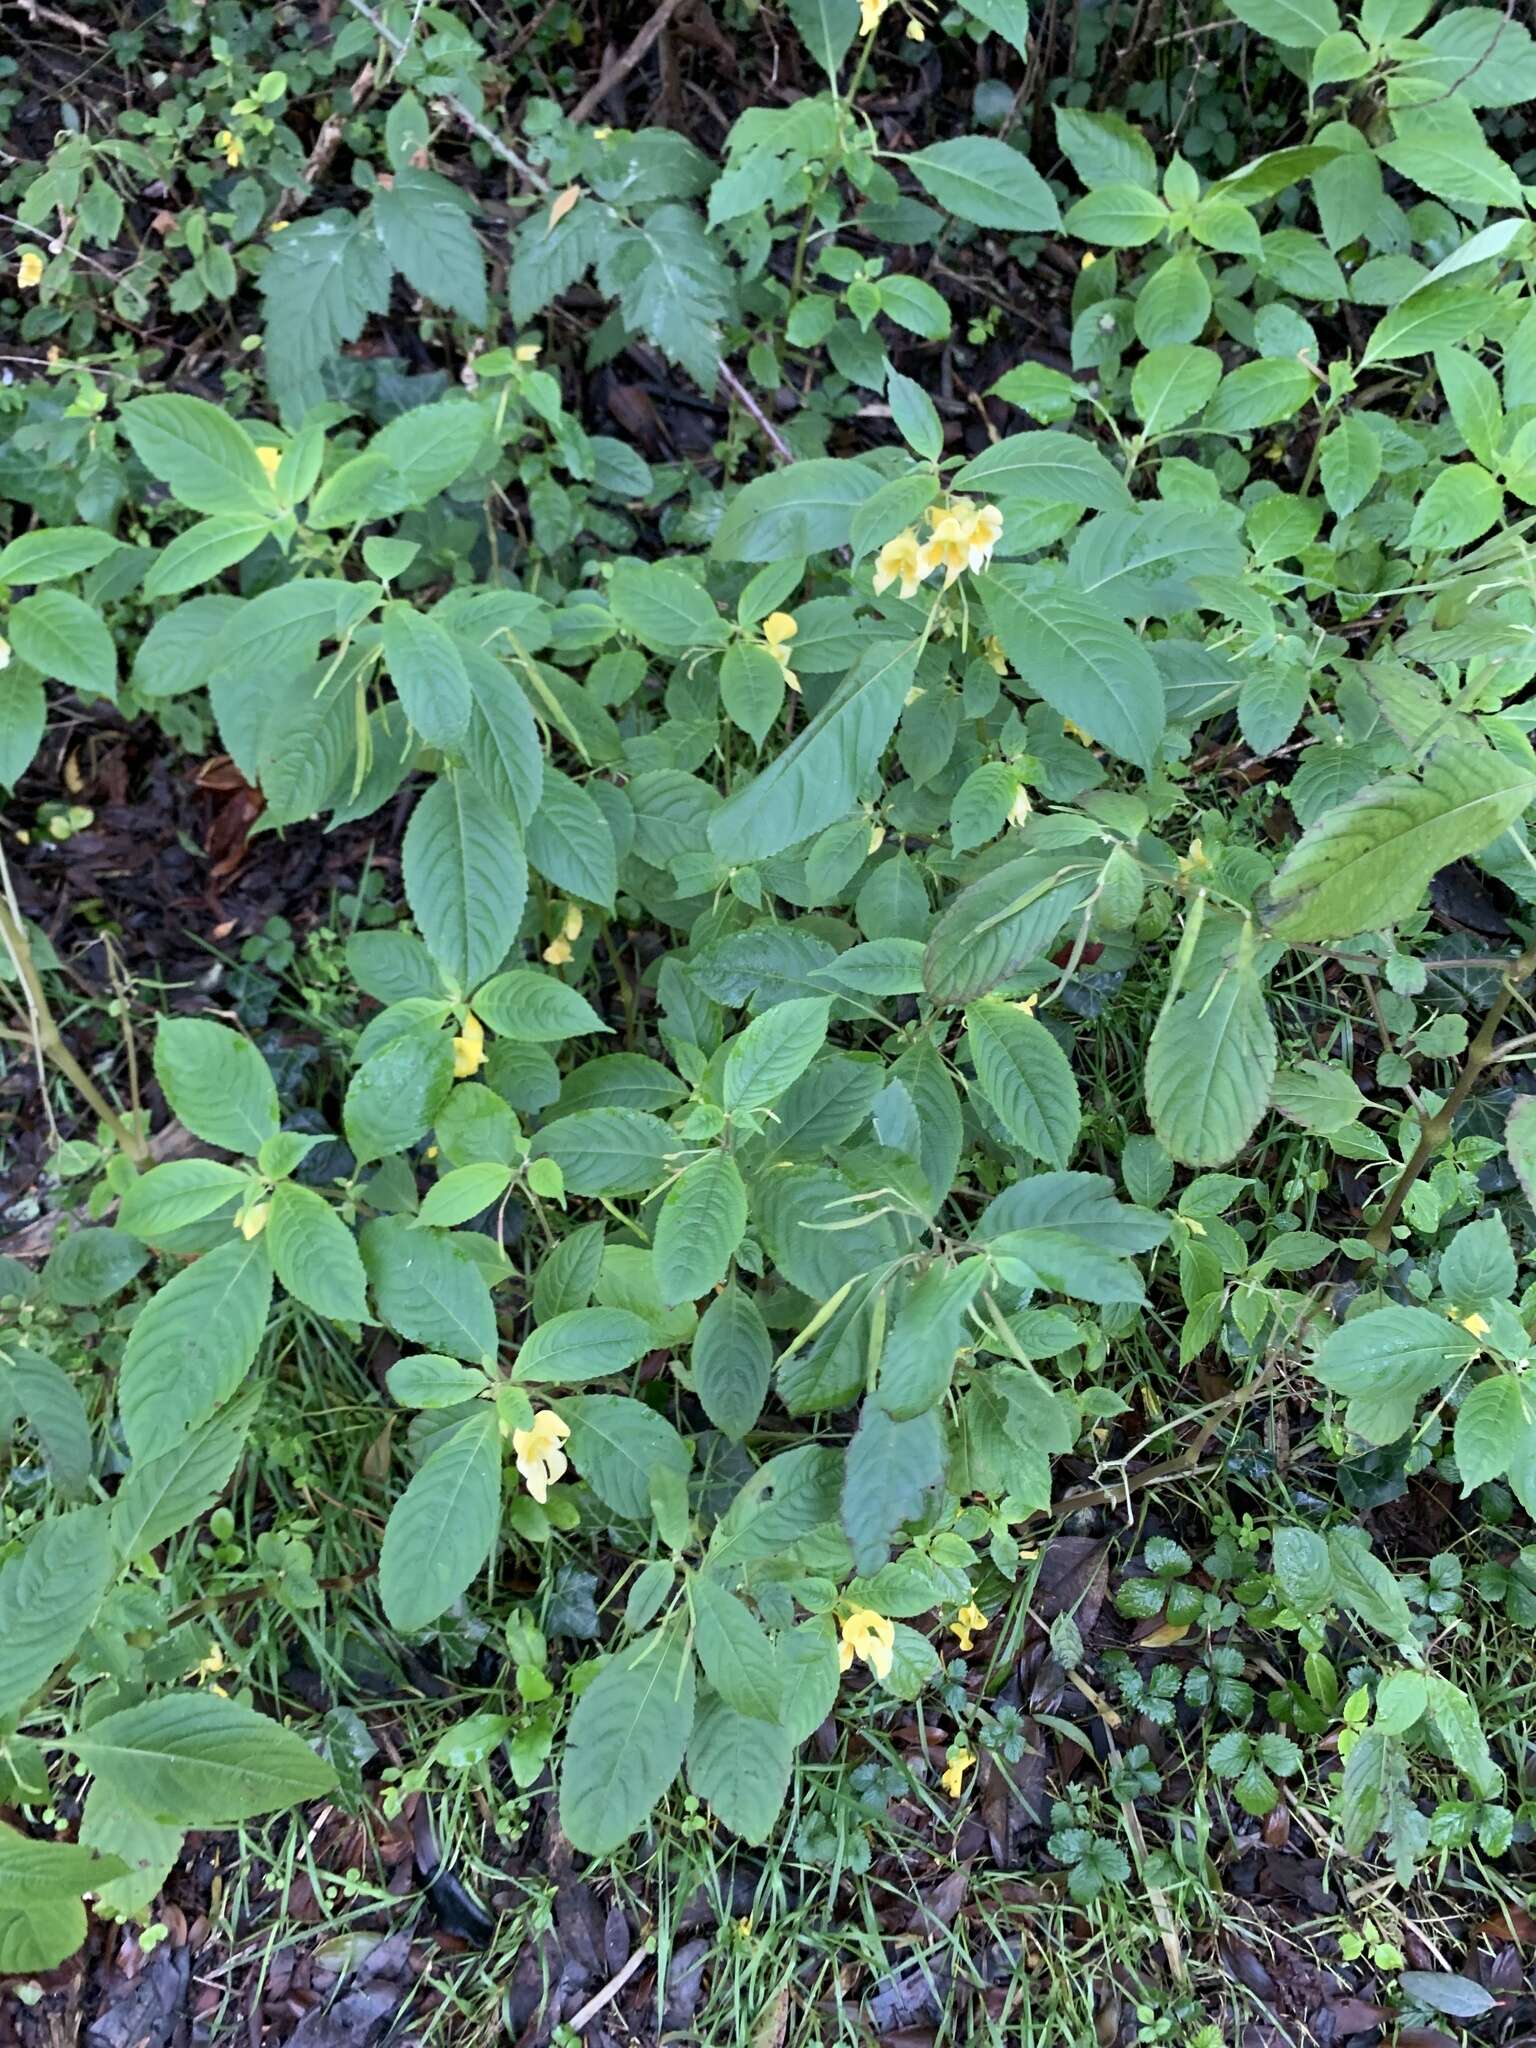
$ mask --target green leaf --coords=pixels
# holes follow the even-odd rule
[[[109,631],[98,612],[78,598],[63,591],[45,587],[11,606],[5,625],[16,654],[42,675],[80,690],[115,698],[117,685],[116,651]]]
[[[430,1027],[401,1033],[367,1057],[351,1078],[343,1105],[343,1123],[348,1141],[361,1165],[407,1148],[423,1136],[447,1101],[453,1080],[454,1048],[449,1033]]]
[[[1131,397],[1146,435],[1165,432],[1195,416],[1210,399],[1222,377],[1222,360],[1214,350],[1186,344],[1171,344],[1151,349],[1132,373]]]
[[[760,747],[779,715],[786,693],[784,670],[764,645],[739,640],[728,647],[721,661],[721,701],[729,718]]]
[[[457,1600],[484,1566],[496,1537],[501,1513],[501,1457],[498,1419],[494,1407],[485,1401],[428,1455],[389,1514],[380,1555],[380,1598],[391,1625],[408,1634],[427,1627]]]
[[[1536,1420],[1527,1402],[1522,1381],[1513,1373],[1500,1373],[1469,1388],[1457,1413],[1454,1432],[1454,1450],[1464,1498],[1469,1498],[1478,1486],[1507,1472],[1521,1442],[1530,1436]]]
[[[851,1545],[855,1570],[868,1575],[886,1562],[902,1524],[919,1516],[929,1495],[942,1483],[947,1463],[942,1421],[936,1408],[905,1420],[897,1420],[874,1401],[866,1401],[846,1454],[841,1504],[842,1525]]]
[[[772,1342],[752,1295],[732,1283],[717,1296],[699,1322],[689,1358],[696,1393],[712,1425],[734,1439],[744,1438],[758,1422],[769,1386],[773,1357]]]
[[[1333,1589],[1333,1572],[1327,1544],[1323,1536],[1310,1529],[1292,1527],[1276,1529],[1273,1536],[1272,1561],[1274,1573],[1287,1600],[1304,1613],[1318,1613],[1331,1602]]]
[[[379,1318],[414,1345],[480,1364],[490,1363],[497,1347],[495,1307],[480,1268],[471,1251],[454,1235],[416,1227],[405,1217],[385,1216],[371,1220],[362,1233],[360,1248]]]
[[[412,727],[428,745],[452,749],[463,739],[470,720],[472,701],[469,680],[455,641],[441,626],[403,602],[386,605],[382,615],[382,645],[389,675]]]
[[[1167,206],[1156,194],[1135,183],[1117,182],[1103,185],[1069,207],[1063,224],[1068,234],[1115,249],[1141,247],[1155,239],[1173,220]]]
[[[273,484],[256,453],[256,445],[241,425],[223,408],[203,399],[181,393],[157,393],[133,400],[122,409],[121,425],[136,455],[153,477],[166,484],[182,507],[204,514],[261,514],[273,518],[279,509]]]
[[[12,791],[35,758],[41,743],[46,719],[46,695],[40,679],[17,663],[7,671],[0,671],[0,784]]]
[[[44,1289],[49,1299],[65,1307],[100,1307],[130,1282],[144,1266],[149,1255],[144,1247],[125,1233],[111,1228],[78,1228],[53,1249],[44,1271]]]
[[[607,587],[607,602],[619,624],[653,653],[681,653],[693,648],[722,646],[730,631],[705,589],[694,577],[668,565],[625,558],[615,563]]]
[[[729,1048],[723,1072],[721,1101],[728,1116],[763,1108],[777,1100],[810,1063],[825,1042],[830,1007],[826,999],[811,997],[779,1002],[751,1021]]]
[[[180,593],[205,582],[245,559],[273,532],[275,514],[265,516],[259,513],[232,513],[207,518],[176,537],[153,563],[143,583],[144,597],[154,600]]]
[[[617,889],[617,857],[613,832],[605,815],[587,789],[552,767],[546,766],[537,808],[526,824],[527,859],[542,877],[558,889],[606,909],[612,909]]]
[[[266,303],[265,352],[268,382],[285,414],[302,415],[309,406],[323,402],[326,396],[322,373],[345,343],[359,339],[369,315],[383,313],[388,307],[391,266],[367,212],[355,215],[335,209],[291,225],[271,242],[258,284]]]
[[[199,1426],[236,1392],[250,1369],[266,1329],[272,1290],[271,1262],[260,1236],[248,1242],[237,1237],[176,1274],[143,1308],[132,1326],[119,1370],[118,1405],[125,1437],[134,1459],[152,1458],[173,1448],[184,1433]]]
[[[0,1823],[0,1975],[32,1974],[54,1969],[84,1942],[88,1925],[79,1894],[98,1891],[124,1872],[125,1865],[114,1855],[98,1855],[94,1848],[65,1842],[33,1840]]]
[[[0,1720],[13,1721],[54,1670],[70,1656],[94,1618],[112,1578],[113,1560],[105,1509],[88,1506],[38,1523],[0,1568],[0,1640],[5,1644],[5,1657],[0,1663]]]
[[[1420,1396],[1441,1384],[1476,1355],[1478,1342],[1464,1328],[1440,1314],[1415,1306],[1393,1304],[1357,1317],[1332,1333],[1322,1344],[1313,1366],[1314,1375],[1328,1388],[1348,1398],[1347,1426],[1373,1443],[1394,1443],[1410,1426]]]
[[[1536,1096],[1520,1094],[1516,1096],[1510,1107],[1505,1128],[1505,1141],[1510,1162],[1516,1173],[1528,1202],[1536,1204]]]
[[[1408,535],[1408,547],[1416,554],[1455,550],[1476,541],[1502,518],[1504,492],[1500,484],[1476,462],[1468,461],[1446,466],[1432,481],[1415,507]]]
[[[1146,1102],[1154,1130],[1172,1157],[1189,1166],[1216,1166],[1235,1159],[1268,1107],[1277,1061],[1276,1038],[1260,979],[1251,967],[1240,963],[1227,971],[1210,994],[1182,994],[1162,1013],[1151,1037],[1145,1073]]]
[[[692,208],[682,204],[658,206],[598,258],[598,276],[605,289],[617,292],[624,322],[646,334],[669,359],[681,366],[708,395],[714,389],[721,351],[720,329],[735,307],[734,281],[715,243],[705,233],[702,220]]]
[[[517,1383],[572,1385],[590,1379],[622,1374],[655,1346],[652,1328],[643,1318],[625,1309],[606,1307],[581,1307],[559,1314],[540,1324],[522,1344],[511,1373]]]
[[[1509,165],[1488,145],[1475,112],[1466,102],[1452,95],[1422,105],[1397,107],[1392,114],[1395,140],[1378,145],[1377,154],[1387,166],[1440,199],[1462,208],[1523,207],[1520,181]]]
[[[37,526],[0,549],[0,585],[36,585],[81,574],[113,554],[121,544],[113,536],[91,526],[49,528]]]
[[[572,1463],[601,1500],[621,1516],[648,1523],[651,1513],[651,1475],[664,1471],[685,1479],[689,1468],[689,1451],[673,1426],[643,1402],[624,1396],[599,1394],[562,1398],[558,1411],[571,1428],[567,1448]]]
[[[1062,225],[1059,209],[1047,185],[1022,154],[1000,139],[973,135],[936,143],[904,160],[926,192],[945,210],[978,226],[1015,232],[1051,232]]]
[[[498,1034],[525,1043],[553,1043],[581,1034],[607,1033],[609,1029],[582,995],[549,972],[518,967],[496,977],[474,992],[474,1012]]]
[[[119,1219],[123,1231],[152,1242],[221,1210],[253,1185],[244,1169],[212,1160],[189,1159],[169,1162],[151,1169],[129,1185],[120,1204]]]
[[[290,1179],[274,1188],[265,1234],[276,1277],[293,1297],[317,1314],[336,1321],[359,1324],[368,1321],[365,1271],[352,1233],[335,1209],[316,1191]]]
[[[941,1006],[971,1001],[1013,977],[1030,960],[1051,950],[1067,922],[1084,909],[1097,883],[1097,865],[1091,873],[1085,864],[1075,872],[1053,854],[1030,854],[998,866],[959,893],[936,922],[925,953],[924,977],[928,995]]]
[[[1014,668],[1045,701],[1123,759],[1149,771],[1167,721],[1162,682],[1146,646],[1119,620],[1106,616],[1102,606],[1074,592],[1039,585],[1039,571],[1004,564],[977,580],[989,621]]]
[[[750,1845],[766,1842],[784,1809],[793,1762],[794,1742],[788,1729],[745,1715],[721,1698],[709,1695],[700,1704],[687,1749],[687,1778],[694,1795],[703,1800],[717,1819]]]
[[[695,1634],[695,1648],[709,1684],[727,1704],[759,1727],[779,1720],[784,1689],[776,1671],[773,1648],[764,1629],[744,1604],[712,1579],[696,1573],[689,1587]]]
[[[0,1436],[8,1432],[10,1419],[19,1413],[38,1440],[53,1484],[66,1493],[79,1494],[87,1486],[93,1463],[92,1437],[84,1403],[69,1376],[51,1360],[20,1345],[0,1343]]]
[[[739,864],[761,860],[811,836],[851,812],[891,737],[916,673],[916,644],[878,640],[821,709],[760,775],[733,793],[708,821],[708,844],[721,859]]]
[[[488,796],[472,775],[461,773],[437,779],[417,803],[401,848],[407,900],[423,937],[440,968],[468,990],[494,972],[517,937],[526,895],[526,866],[517,826]]]
[[[1319,474],[1330,509],[1338,518],[1346,516],[1364,502],[1382,471],[1382,451],[1381,442],[1361,417],[1349,413],[1322,439]]]
[[[114,1497],[111,1512],[111,1542],[119,1558],[132,1559],[144,1557],[213,1506],[224,1491],[239,1460],[257,1406],[253,1397],[243,1395],[179,1438],[173,1446],[155,1458],[136,1458]]]
[[[694,1666],[681,1628],[672,1623],[636,1640],[617,1656],[608,1659],[578,1699],[570,1720],[560,1774],[559,1811],[561,1827],[574,1849],[591,1856],[606,1856],[642,1827],[680,1770],[694,1720],[695,1694]]]
[[[1312,49],[1326,37],[1339,33],[1341,23],[1334,0],[1227,0],[1231,11],[1242,22],[1286,48]]]
[[[418,1213],[418,1223],[433,1228],[451,1228],[470,1221],[499,1200],[511,1183],[512,1171],[508,1165],[493,1161],[474,1161],[448,1172],[426,1193]]]
[[[1393,361],[1430,353],[1462,341],[1487,323],[1492,302],[1488,293],[1476,287],[1438,284],[1421,287],[1390,310],[1371,332],[1360,360],[1362,370],[1382,361]]]
[[[881,487],[880,473],[859,462],[813,457],[751,480],[730,499],[710,550],[717,558],[729,561],[770,563],[849,545],[854,511]]]
[[[251,1155],[278,1129],[279,1115],[276,1088],[265,1059],[251,1042],[226,1026],[204,1019],[170,1018],[160,1024],[154,1048],[155,1075],[175,1116],[197,1137],[226,1150]]]
[[[293,1731],[237,1702],[210,1691],[169,1693],[97,1719],[68,1743],[76,1757],[103,1784],[119,1790],[132,1805],[186,1827],[217,1828],[323,1796],[335,1788],[335,1772]]]
[[[372,209],[377,231],[392,264],[422,296],[480,327],[488,318],[485,261],[471,223],[466,199],[452,182],[429,169],[407,168],[375,184]]]
[[[953,1268],[936,1265],[920,1278],[901,1306],[882,1352],[875,1398],[881,1407],[896,1420],[906,1420],[934,1408],[949,1391],[954,1364],[964,1341],[966,1312],[987,1272],[987,1261],[971,1257]]]
[[[1108,184],[1130,182],[1153,192],[1158,184],[1155,153],[1140,131],[1117,115],[1058,105],[1054,111],[1057,142],[1086,187],[1095,188]]]
[[[1223,378],[1201,419],[1201,430],[1231,434],[1247,432],[1285,420],[1297,412],[1317,387],[1306,364],[1281,357],[1244,363]]]
[[[681,1142],[669,1126],[650,1113],[622,1107],[610,1107],[576,1112],[545,1126],[532,1141],[533,1156],[553,1158],[561,1167],[567,1192],[580,1195],[621,1195],[647,1192],[662,1178],[668,1154],[678,1150]]]
[[[692,1163],[669,1189],[657,1217],[653,1245],[654,1268],[662,1299],[667,1305],[693,1301],[712,1291],[724,1278],[745,1231],[748,1212],[747,1197],[738,1166],[730,1154],[714,1149]],[[785,1004],[766,1014],[776,1016]]]
[[[1277,937],[1305,943],[1342,938],[1393,925],[1419,908],[1433,873],[1490,844],[1536,799],[1536,778],[1493,749],[1462,743],[1444,744],[1425,764],[1418,778],[1397,774],[1366,789],[1316,822],[1292,849],[1264,893],[1264,921]]]
[[[1048,504],[1076,504],[1103,510],[1121,510],[1131,502],[1123,479],[1099,451],[1086,442],[1062,431],[1025,432],[994,443],[963,466],[954,479],[956,488],[1001,499],[1016,498]]]
[[[860,18],[858,0],[787,0],[786,11],[814,60],[834,83],[858,30]]]
[[[965,1014],[969,1048],[982,1094],[1014,1141],[1032,1156],[1061,1169],[1066,1166],[1078,1134],[1082,1111],[1069,1060],[1049,1030],[1038,1019],[1011,1003],[987,999],[970,1007]]]

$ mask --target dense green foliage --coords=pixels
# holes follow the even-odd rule
[[[1054,1466],[1131,1407],[1120,1359],[1150,1331],[1179,1366],[1215,1358],[1249,1396],[1282,1369],[1306,1372],[1325,1447],[1387,1446],[1536,1516],[1536,1409],[1526,1391],[1531,1306],[1485,1168],[1536,1194],[1536,1136],[1520,1095],[1507,1128],[1456,1124],[1536,953],[1437,967],[1431,878],[1468,862],[1529,935],[1536,607],[1524,508],[1536,504],[1536,308],[1525,187],[1481,125],[1536,91],[1536,43],[1499,13],[1412,0],[1242,0],[1251,50],[1301,99],[1304,135],[1244,162],[1157,152],[1136,122],[1063,99],[1048,165],[994,129],[892,152],[859,103],[873,45],[855,0],[793,1],[822,89],[740,115],[720,164],[669,129],[610,134],[536,102],[523,139],[470,155],[518,208],[503,273],[488,263],[471,182],[434,166],[484,115],[477,43],[443,13],[342,24],[329,61],[376,57],[389,83],[353,168],[357,205],[300,213],[304,161],[282,107],[308,81],[213,50],[223,126],[182,268],[145,256],[105,289],[89,255],[120,236],[122,193],[188,145],[175,108],[63,143],[17,199],[23,335],[70,352],[2,412],[0,775],[14,789],[39,750],[53,697],[109,698],[193,751],[219,746],[263,799],[262,829],[340,829],[409,796],[398,904],[359,920],[343,956],[351,992],[367,999],[333,1133],[287,1125],[283,1076],[231,1021],[168,1015],[153,1034],[153,1078],[192,1149],[152,1164],[142,1114],[101,1128],[84,1173],[90,1207],[0,1333],[0,1416],[25,1427],[0,1567],[0,1804],[40,1806],[87,1773],[77,1841],[0,1830],[0,1969],[46,1969],[83,1939],[82,1894],[142,1918],[188,1830],[230,1824],[324,1792],[335,1776],[296,1731],[185,1675],[197,1561],[164,1573],[154,1554],[216,1510],[255,1425],[277,1319],[326,1326],[345,1348],[390,1341],[397,1426],[376,1590],[392,1630],[430,1642],[577,1531],[633,1566],[607,1650],[552,1682],[540,1631],[514,1622],[517,1695],[493,1732],[522,1787],[554,1767],[565,1836],[592,1857],[613,1853],[682,1782],[728,1831],[763,1843],[851,1665],[886,1703],[934,1694],[944,1665],[922,1621],[1017,1581],[1026,1524],[1051,1508]],[[1252,1729],[1253,1688],[1215,1663],[1225,1720],[1208,1766],[1258,1816],[1325,1737],[1345,1760],[1329,1792],[1350,1855],[1383,1835],[1398,1876],[1458,1839],[1501,1855],[1517,1822],[1476,1706],[1425,1602],[1344,1518],[1314,1511],[1224,1554],[1203,1594],[1174,1543],[1123,1589],[1124,1612],[1212,1630],[1236,1619],[1301,1649],[1306,1678]],[[955,407],[903,351],[950,335],[939,253],[989,238],[1032,259],[1047,236],[1072,268],[1069,368],[1022,358],[996,380],[986,443],[958,453]],[[652,461],[569,411],[541,323],[579,287],[601,295],[592,362],[638,343],[733,409],[723,466]],[[252,341],[217,395],[164,387],[132,346],[79,362],[164,297],[175,313],[232,301]],[[129,1315],[106,1410],[49,1354],[40,1305]],[[457,384],[361,355],[404,286],[458,365]],[[1067,1805],[1050,1842],[1082,1902],[1128,1875]],[[6,945],[41,991],[50,962],[12,905]],[[1384,1034],[1368,1096],[1347,1017],[1358,1009]],[[989,0],[977,22],[1023,54],[1024,8]],[[1320,1198],[1341,1160],[1356,1174],[1357,1217]],[[772,409],[790,365],[810,396],[791,418]],[[1340,1625],[1370,1648],[1335,1666]]]

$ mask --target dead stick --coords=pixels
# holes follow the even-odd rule
[[[579,124],[588,118],[611,89],[638,67],[668,23],[681,0],[661,0],[661,4],[624,51],[605,67],[592,87],[584,94],[568,117],[573,124]]]

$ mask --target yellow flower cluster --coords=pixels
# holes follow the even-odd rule
[[[570,1433],[569,1425],[550,1409],[535,1414],[530,1428],[513,1430],[512,1439],[517,1469],[533,1499],[541,1505],[547,1500],[549,1487],[557,1482],[569,1468],[563,1445]]]
[[[856,1608],[841,1623],[839,1650],[839,1669],[845,1673],[856,1659],[866,1664],[877,1679],[884,1680],[892,1670],[894,1653],[894,1623],[868,1608]]]
[[[930,531],[927,541],[920,541],[915,527],[906,529],[882,546],[875,563],[874,588],[877,595],[896,582],[902,599],[910,599],[934,570],[942,568],[946,590],[968,569],[974,574],[986,568],[1003,531],[1003,518],[996,504],[978,505],[966,498],[955,498],[947,504],[935,503],[924,515]]]
[[[238,168],[244,159],[245,150],[243,140],[232,131],[226,128],[219,131],[215,137],[215,147],[223,152],[228,168]]]
[[[465,1079],[474,1075],[485,1062],[485,1035],[483,1026],[472,1011],[466,1012],[462,1032],[453,1038],[453,1079]]]
[[[960,1796],[966,1775],[975,1765],[977,1760],[973,1752],[963,1746],[950,1752],[947,1767],[941,1775],[941,1783],[946,1793],[954,1799]]]
[[[949,1624],[950,1632],[956,1636],[960,1650],[967,1653],[972,1649],[975,1634],[984,1630],[988,1625],[988,1616],[972,1601],[959,1609],[955,1620]]]
[[[564,913],[561,932],[543,949],[541,956],[546,963],[555,966],[563,965],[571,961],[573,944],[582,932],[584,920],[582,910],[577,905],[568,905]]]
[[[763,622],[763,637],[768,650],[780,667],[786,687],[798,691],[800,687],[799,679],[790,666],[790,642],[798,632],[798,623],[791,614],[773,611]]]
[[[866,37],[875,34],[881,20],[891,4],[891,0],[860,0],[860,33]],[[907,39],[920,43],[926,39],[923,24],[914,17],[909,17],[905,32]]]

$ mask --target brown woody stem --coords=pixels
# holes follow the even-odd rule
[[[124,1122],[64,1042],[38,973],[25,928],[16,917],[0,891],[0,940],[16,969],[23,987],[31,1028],[30,1040],[41,1062],[50,1062],[65,1076],[112,1135],[127,1157],[141,1167],[150,1157],[147,1143]]]
[[[1433,1156],[1450,1139],[1456,1118],[1480,1076],[1496,1057],[1495,1036],[1520,986],[1536,972],[1536,943],[1510,964],[1499,993],[1486,1014],[1479,1032],[1468,1048],[1462,1069],[1452,1090],[1440,1109],[1422,1122],[1416,1147],[1393,1187],[1382,1212],[1367,1234],[1367,1241],[1377,1253],[1390,1248],[1392,1231],[1409,1191]]]

